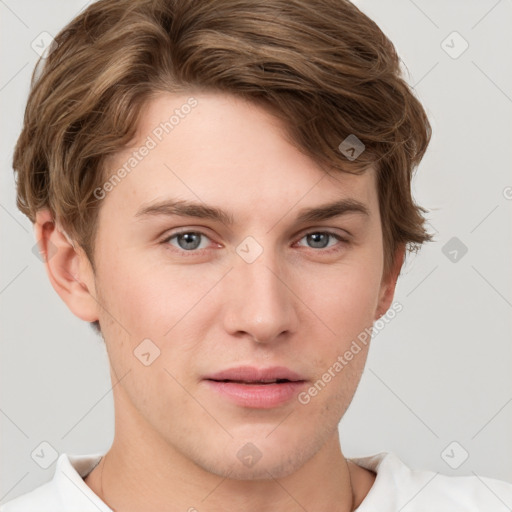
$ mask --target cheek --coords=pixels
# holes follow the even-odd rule
[[[117,378],[122,380],[122,386],[131,403],[141,414],[157,424],[159,415],[163,422],[171,406],[186,409],[188,396],[177,382],[185,382],[190,362],[189,349],[195,341],[186,325],[187,311],[198,300],[188,287],[183,276],[173,275],[173,279],[168,279],[162,269],[149,269],[126,258],[109,269],[104,265],[98,274],[97,297],[105,307],[100,319],[111,365]],[[151,407],[157,397],[162,409]],[[145,360],[144,354],[149,354]]]
[[[322,273],[316,275],[316,279],[309,278],[303,288],[303,300],[315,314],[310,323],[311,337],[315,339],[314,351],[310,352],[317,379],[329,381],[325,385],[326,391],[321,391],[315,407],[323,409],[322,415],[329,409],[332,414],[341,416],[348,405],[361,377],[371,340],[371,328],[378,299],[380,281],[379,264],[372,260],[365,265],[361,258],[358,265],[347,264],[339,265],[335,268],[324,269]],[[319,389],[324,389],[320,382]]]
[[[374,314],[378,301],[380,278],[375,269],[367,266],[353,266],[347,265],[327,269],[322,273],[317,273],[315,277],[308,279],[304,286],[301,296],[306,304],[335,334],[340,340],[345,340],[351,336],[356,336],[362,330],[372,324]]]
[[[149,264],[140,258],[130,257],[130,252],[126,250],[121,262],[118,257],[112,256],[103,260],[107,263],[101,268],[100,284],[106,301],[111,309],[121,318],[131,327],[130,332],[145,335],[150,331],[161,336],[174,324],[173,320],[183,314],[183,310],[186,305],[194,296],[194,287],[187,286],[186,277],[180,274],[179,269],[172,272],[164,265]]]
[[[153,341],[161,350],[162,360],[172,361],[172,367],[192,349],[203,336],[205,329],[214,322],[219,304],[211,304],[209,292],[222,277],[223,268],[217,269],[211,265],[183,266],[162,263],[145,262],[143,258],[130,258],[128,252],[121,263],[114,258],[104,261],[115,261],[110,266],[106,265],[102,267],[99,282],[102,295],[101,301],[107,311],[102,313],[105,323],[110,326],[114,317],[118,324],[110,327],[115,330],[109,333],[109,339],[114,340],[122,339],[127,341],[121,350],[131,353],[137,345],[147,338]]]

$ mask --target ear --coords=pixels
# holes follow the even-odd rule
[[[375,315],[374,321],[383,316],[390,307],[393,299],[397,280],[404,261],[405,253],[405,244],[402,244],[396,249],[393,264],[388,276],[384,276],[381,285],[378,304]]]
[[[84,251],[70,240],[62,230],[58,228],[49,210],[45,209],[37,212],[34,228],[36,238],[45,266],[46,272],[53,287],[72,312],[81,319],[90,322],[98,321],[98,306],[95,298],[94,279],[94,273],[91,265]]]

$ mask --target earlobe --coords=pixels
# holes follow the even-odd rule
[[[374,321],[378,320],[382,316],[383,316],[390,307],[394,296],[397,280],[404,261],[405,251],[405,245],[401,245],[396,249],[393,268],[387,278],[382,280],[378,305],[375,316]]]
[[[83,250],[77,246],[62,229],[58,227],[49,210],[45,209],[37,212],[34,227],[35,235],[45,266],[47,274],[54,289],[72,312],[78,317],[88,322],[98,321],[97,308],[97,303],[95,299],[94,276],[91,266]]]

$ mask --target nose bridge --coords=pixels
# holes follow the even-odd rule
[[[268,247],[264,249],[256,247],[254,241],[246,240],[237,249],[237,254],[233,270],[230,274],[231,282],[230,294],[233,299],[227,316],[228,320],[227,329],[233,334],[243,332],[259,342],[266,342],[271,341],[284,332],[295,330],[296,321],[293,297],[285,284],[286,280],[285,276],[281,274],[282,265],[276,252]]]

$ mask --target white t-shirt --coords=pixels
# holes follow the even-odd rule
[[[411,470],[394,453],[380,453],[374,456],[350,459],[357,464],[373,471],[377,474],[374,484],[356,512],[503,512],[512,510],[512,484],[499,480],[474,476],[448,476],[430,471]],[[1,506],[0,512],[113,512],[87,485],[83,479],[100,461],[102,454],[78,456],[61,454],[57,460],[55,474],[51,481]]]

